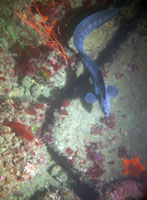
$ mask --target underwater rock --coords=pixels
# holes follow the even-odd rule
[[[39,97],[41,93],[40,86],[39,84],[33,84],[30,88],[30,93],[33,98],[35,98],[35,99]]]
[[[139,184],[140,183],[134,180],[122,180],[124,181],[120,181],[112,184],[112,187],[111,186],[111,185],[110,185],[105,194],[105,196],[104,200],[109,200],[107,199],[116,200],[126,200],[128,198],[134,199],[135,197],[135,199],[143,196],[142,192],[139,190],[138,186]]]
[[[61,171],[61,167],[59,165],[55,165],[52,169],[51,172],[51,176],[53,176],[53,177],[58,175]]]
[[[24,88],[28,88],[29,89],[33,83],[32,80],[32,78],[27,76],[23,78],[22,81],[22,85]]]

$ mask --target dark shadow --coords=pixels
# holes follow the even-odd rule
[[[54,98],[44,98],[44,96],[40,96],[38,100],[42,103],[46,103],[50,106],[49,107],[46,112],[45,122],[42,127],[42,130],[48,129],[48,125],[53,123],[54,119],[54,111],[60,109],[62,103],[64,99],[68,99],[69,101],[73,99],[80,98],[81,103],[83,107],[88,111],[86,112],[91,112],[92,106],[91,104],[86,103],[84,98],[85,98],[86,93],[93,90],[91,83],[89,81],[89,74],[90,73],[86,72],[83,74],[77,79],[77,78],[74,72],[73,71],[71,76],[68,75],[68,78],[70,77],[70,78],[67,82],[65,88],[58,90],[60,89],[54,89]],[[66,73],[68,74],[68,72]]]
[[[121,20],[119,28],[115,34],[114,34],[113,38],[109,41],[107,45],[99,54],[98,59],[97,57],[96,62],[100,64],[101,65],[105,65],[103,64],[109,61],[110,62],[112,58],[115,54],[118,49],[127,39],[133,32],[136,28],[138,19],[139,19],[139,14],[132,19],[132,18],[128,20],[129,19]]]
[[[41,199],[41,196],[43,198],[48,191],[45,189],[41,190],[36,190],[35,193],[27,200],[37,200]]]
[[[70,188],[76,193],[81,200],[98,200],[99,194],[91,187],[88,184],[81,182],[80,177],[80,175],[78,171],[73,168],[71,164],[69,164],[67,160],[64,156],[60,155],[56,152],[55,152],[53,148],[47,145],[48,152],[49,152],[52,157],[52,158],[58,165],[62,167],[62,168],[66,173],[68,177],[69,183]]]
[[[97,191],[95,191],[92,187],[87,184],[80,181],[80,175],[78,171],[73,168],[71,164],[69,164],[67,160],[64,156],[60,155],[56,152],[54,151],[52,147],[50,147],[47,143],[47,149],[52,158],[56,163],[57,164],[62,167],[62,171],[63,169],[68,177],[69,188],[71,188],[76,195],[82,200],[97,200],[99,199],[99,195]],[[36,190],[34,194],[28,199],[31,200],[37,200],[39,196],[43,196],[42,197],[48,192],[47,189],[43,189],[45,190]]]

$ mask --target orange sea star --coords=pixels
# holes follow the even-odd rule
[[[127,159],[121,159],[123,163],[124,170],[122,174],[126,175],[135,176],[137,178],[139,177],[141,173],[145,170],[145,167],[140,163],[140,159],[138,155],[137,157],[129,160]]]

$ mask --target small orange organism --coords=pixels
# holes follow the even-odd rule
[[[124,159],[122,159],[124,170],[122,174],[127,175],[133,176],[137,178],[139,177],[141,173],[145,170],[145,167],[140,163],[140,159],[138,155],[137,157],[129,160],[127,159],[122,158]]]

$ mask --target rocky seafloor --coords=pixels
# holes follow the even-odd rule
[[[29,200],[33,199],[42,200],[125,200],[138,200],[145,199],[147,183],[147,149],[146,145],[147,137],[147,127],[146,123],[147,115],[147,95],[146,91],[147,71],[146,67],[147,61],[146,53],[147,49],[147,19],[144,1],[134,1],[121,10],[119,14],[106,24],[90,33],[86,39],[84,46],[85,52],[99,63],[106,83],[117,86],[119,90],[119,95],[111,101],[111,114],[107,119],[100,109],[97,101],[92,106],[84,101],[85,94],[92,89],[92,82],[88,73],[85,69],[72,42],[72,38],[75,28],[82,19],[100,9],[105,9],[117,5],[117,1],[89,1],[85,0],[77,1],[72,0],[56,1],[36,1],[37,8],[43,17],[52,21],[46,22],[48,26],[56,20],[55,34],[65,51],[67,60],[61,55],[60,46],[59,50],[46,45],[41,34],[28,24],[21,20],[14,11],[23,13],[23,17],[29,21],[32,16],[37,20],[41,20],[33,2],[27,0],[25,5],[22,1],[2,1],[0,3],[0,83],[0,199],[13,200]],[[27,15],[30,7],[32,15]]]

